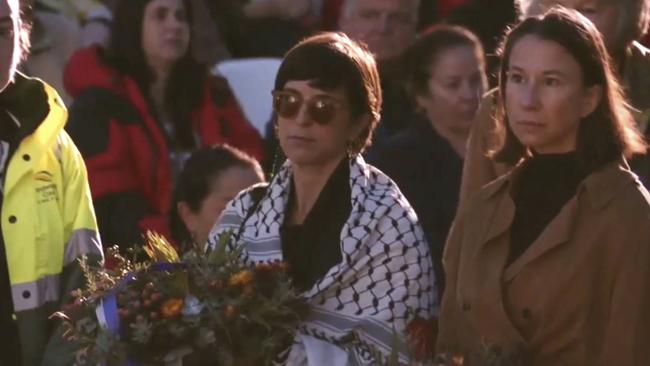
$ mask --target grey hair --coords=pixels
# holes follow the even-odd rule
[[[621,15],[618,26],[618,33],[614,38],[626,46],[639,39],[647,32],[650,19],[650,1],[646,0],[598,0],[601,2],[614,2],[620,7]],[[542,14],[557,1],[549,0],[514,0],[515,5],[519,12],[521,21],[525,18]]]
[[[345,18],[349,17],[352,13],[356,4],[357,0],[344,0],[343,6],[342,8],[340,17]],[[412,4],[412,11],[415,16],[415,20],[417,21],[417,18],[419,11],[420,4],[421,0],[411,0]]]

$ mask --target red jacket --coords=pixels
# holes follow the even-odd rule
[[[65,70],[64,81],[68,93],[74,98],[67,129],[84,157],[88,169],[90,186],[104,243],[128,246],[140,241],[141,233],[146,230],[154,230],[169,237],[167,218],[170,208],[173,187],[169,154],[166,137],[135,81],[102,63],[97,46],[78,51],[73,55]],[[261,160],[263,156],[263,144],[259,133],[245,119],[232,95],[217,101],[208,77],[205,85],[199,86],[205,90],[202,105],[189,116],[192,126],[202,145],[226,143],[239,148]]]

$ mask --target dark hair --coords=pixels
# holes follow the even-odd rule
[[[435,25],[427,29],[420,35],[416,41],[404,54],[404,67],[406,71],[405,81],[407,90],[412,97],[428,94],[431,65],[436,62],[438,58],[444,51],[461,46],[467,46],[473,48],[476,55],[483,70],[485,69],[485,58],[483,48],[479,39],[470,31],[462,26],[444,25]]]
[[[119,72],[132,78],[136,83],[145,97],[150,98],[148,89],[156,77],[147,62],[142,44],[142,27],[146,5],[153,0],[122,0],[118,4],[114,13],[110,41],[104,56],[105,61]],[[190,51],[193,41],[190,35],[190,44],[187,52],[174,66],[169,77],[164,96],[164,104],[174,124],[175,135],[171,138],[182,148],[192,148],[196,146],[190,120],[190,113],[201,103],[203,94],[203,87],[208,76],[208,70],[206,66],[198,63],[193,58]],[[193,23],[190,0],[183,0],[190,28]]]
[[[505,93],[509,60],[512,50],[519,40],[528,35],[533,35],[541,39],[557,43],[573,56],[582,69],[582,83],[587,87],[598,85],[602,86],[602,96],[598,105],[592,113],[581,120],[578,131],[576,149],[579,161],[590,172],[605,163],[618,158],[622,155],[628,157],[636,153],[644,153],[647,146],[637,129],[633,117],[614,72],[601,36],[591,22],[576,11],[558,7],[554,7],[542,16],[528,18],[510,31],[502,46],[502,64],[499,75],[499,97],[497,109],[498,126],[504,139],[503,144],[494,155],[495,160],[511,164],[515,164],[529,153],[526,148],[516,137],[510,128],[505,110]]]
[[[350,146],[351,153],[358,154],[364,151],[371,141],[372,134],[379,120],[382,100],[382,95],[379,77],[375,60],[365,45],[353,41],[342,33],[325,32],[305,39],[292,48],[286,55],[279,69],[275,82],[275,90],[282,90],[288,81],[310,81],[312,86],[325,90],[333,90],[342,88],[351,106],[353,118],[357,118],[365,114],[369,115],[371,120],[368,126]]]
[[[232,167],[238,167],[249,168],[257,172],[262,176],[262,171],[258,162],[252,157],[238,149],[227,145],[217,145],[210,147],[204,147],[194,151],[186,162],[177,179],[170,215],[170,225],[172,238],[177,244],[183,246],[192,241],[191,234],[180,217],[177,206],[178,202],[186,202],[192,212],[199,212],[207,196],[211,193],[215,180],[226,170]]]

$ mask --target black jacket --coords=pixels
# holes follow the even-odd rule
[[[440,293],[444,286],[444,276],[441,259],[445,241],[455,215],[458,201],[463,162],[447,141],[436,133],[428,121],[421,120],[390,139],[368,156],[369,163],[377,167],[395,181],[417,214],[431,248],[432,259]]]

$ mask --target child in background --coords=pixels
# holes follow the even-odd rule
[[[192,245],[204,245],[212,227],[219,217],[227,202],[233,198],[242,190],[256,183],[264,182],[264,177],[260,165],[255,159],[235,148],[225,145],[218,145],[211,147],[206,147],[195,151],[187,161],[179,176],[174,196],[170,218],[170,225],[173,239],[180,247],[182,251],[190,250]]]

